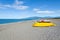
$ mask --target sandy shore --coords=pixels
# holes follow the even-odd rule
[[[0,40],[60,40],[60,19],[49,19],[57,25],[56,27],[48,27],[44,28],[36,27],[32,27],[32,24],[35,23],[33,22],[37,20],[34,20],[22,22],[13,23],[5,24],[0,25]]]

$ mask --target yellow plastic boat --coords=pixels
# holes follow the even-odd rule
[[[33,22],[35,23],[31,26],[36,27],[48,27],[57,26],[55,24],[49,21],[44,22],[42,21],[36,21],[38,22]]]

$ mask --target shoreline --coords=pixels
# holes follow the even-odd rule
[[[33,20],[21,22],[18,22],[6,24],[0,25],[1,29],[0,27],[0,40],[47,40],[47,39],[51,40],[55,39],[56,40],[60,39],[60,19],[58,20],[54,19],[48,19],[53,21],[51,22],[54,22],[58,25],[55,27],[45,27],[47,28],[43,27],[45,28],[36,27],[32,27],[32,24],[35,23],[33,22],[38,20]],[[59,35],[59,36],[58,37],[58,35]]]
[[[36,19],[38,20],[32,20],[24,21],[14,22],[10,23],[0,24],[0,30],[7,29],[5,28],[10,28],[10,26],[11,26],[18,25],[16,26],[20,25],[18,26],[26,24],[28,22],[29,22],[33,23],[31,22],[35,23],[33,22],[41,19]],[[59,22],[60,20],[60,19],[47,19],[50,20],[54,20],[51,22],[55,21]]]

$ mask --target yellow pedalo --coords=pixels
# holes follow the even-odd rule
[[[49,21],[36,21],[38,22],[33,22],[35,23],[31,26],[36,27],[48,27],[57,26],[55,24]]]

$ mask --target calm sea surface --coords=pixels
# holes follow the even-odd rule
[[[35,19],[0,19],[0,24],[10,23],[15,22],[27,21],[30,20],[37,20]]]
[[[0,24],[10,23],[15,22],[26,21],[30,19],[0,19]]]

